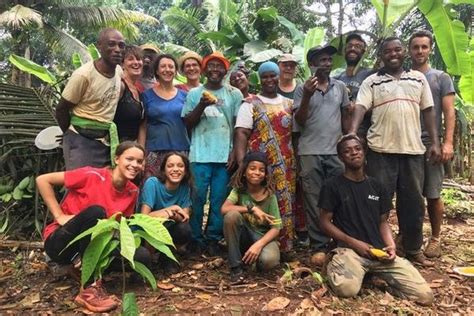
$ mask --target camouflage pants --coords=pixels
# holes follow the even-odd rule
[[[356,252],[348,248],[336,248],[331,253],[332,258],[327,266],[327,277],[330,286],[337,295],[343,297],[351,297],[356,295],[360,291],[365,274],[370,273],[377,276],[386,281],[391,288],[393,294],[403,298],[411,299],[423,305],[428,305],[432,303],[433,299],[433,293],[427,283],[418,271],[408,260],[398,257],[391,263],[384,263],[379,261],[367,259],[358,255]]]

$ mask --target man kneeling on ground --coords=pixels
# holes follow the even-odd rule
[[[389,195],[375,179],[364,174],[365,154],[361,143],[357,136],[351,134],[342,137],[337,146],[338,156],[345,166],[345,173],[331,179],[323,186],[319,203],[321,210],[321,227],[323,231],[337,242],[337,248],[330,253],[332,257],[327,266],[327,274],[329,285],[337,295],[344,297],[353,297],[360,291],[365,274],[369,272],[381,278],[386,281],[395,295],[405,298],[412,299],[421,304],[428,305],[433,302],[433,293],[424,279],[416,269],[408,260],[396,256],[395,245],[390,227],[387,221],[389,212],[392,207]],[[374,249],[384,249],[382,255],[374,253]]]

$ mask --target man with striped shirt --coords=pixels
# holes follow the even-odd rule
[[[370,76],[362,83],[358,95],[353,120],[348,133],[356,133],[364,114],[368,110],[372,110],[371,126],[368,131],[367,138],[369,150],[367,156],[367,174],[376,178],[384,185],[392,196],[396,193],[397,200],[396,207],[399,226],[399,233],[402,237],[401,244],[407,258],[416,263],[428,266],[434,264],[425,258],[421,249],[423,239],[422,230],[424,211],[423,189],[425,148],[421,140],[420,112],[422,113],[425,127],[428,132],[432,146],[427,149],[426,158],[436,162],[440,159],[439,139],[435,125],[435,114],[433,106],[433,100],[428,82],[422,73],[414,70],[404,70],[402,66],[407,53],[400,39],[392,36],[383,41],[380,52],[384,67],[374,74]]]

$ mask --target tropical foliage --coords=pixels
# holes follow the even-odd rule
[[[174,256],[169,247],[174,247],[171,236],[162,223],[167,220],[137,213],[128,219],[117,214],[108,219],[99,220],[95,226],[83,232],[70,242],[66,248],[83,238],[89,235],[91,240],[81,259],[82,264],[81,269],[81,284],[84,285],[92,276],[95,280],[102,278],[102,274],[109,266],[119,253],[122,260],[125,259],[133,269],[149,282],[153,289],[156,289],[156,280],[151,272],[146,266],[139,262],[134,260],[135,251],[145,241],[157,250],[168,257],[176,261]]]

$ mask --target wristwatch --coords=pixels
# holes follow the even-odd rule
[[[247,209],[247,211],[249,214],[253,214],[254,211],[253,210],[254,204],[252,202],[248,202],[246,205]]]

